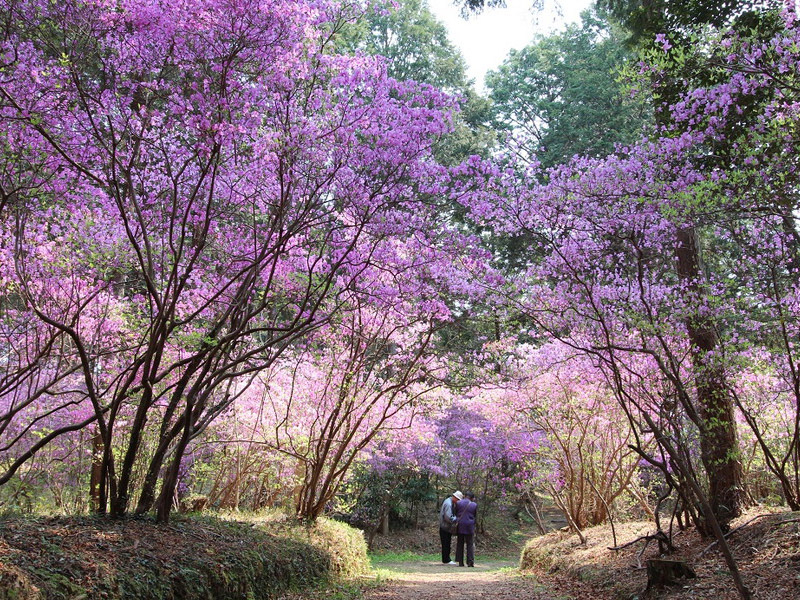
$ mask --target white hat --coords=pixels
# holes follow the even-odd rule
[[[457,491],[453,493],[453,496],[457,498],[459,500],[463,499],[463,494],[461,491]]]

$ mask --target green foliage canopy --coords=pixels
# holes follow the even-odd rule
[[[550,167],[567,162],[574,155],[604,156],[613,152],[616,144],[633,142],[641,136],[648,119],[648,110],[644,101],[624,97],[624,84],[619,81],[617,71],[633,57],[623,44],[623,33],[596,11],[585,11],[580,25],[571,25],[563,32],[539,38],[522,50],[511,52],[507,60],[487,77],[497,126],[513,132],[521,144],[522,151],[539,159],[544,167]]]

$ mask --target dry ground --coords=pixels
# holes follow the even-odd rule
[[[580,597],[573,594],[582,586],[575,585],[570,589],[554,580],[544,586],[533,576],[521,576],[516,568],[518,563],[514,560],[488,559],[478,562],[476,558],[476,568],[443,565],[437,561],[427,560],[384,563],[380,567],[389,573],[390,581],[365,593],[364,600],[457,600],[476,599],[499,600],[563,600]],[[591,590],[587,587],[584,592],[591,595]]]
[[[675,585],[644,593],[647,581],[646,559],[659,557],[657,543],[638,542],[618,552],[609,549],[613,544],[610,526],[603,526],[585,531],[588,542],[583,547],[576,537],[563,532],[554,532],[531,543],[528,557],[532,567],[528,572],[537,574],[543,584],[556,573],[591,586],[595,595],[586,597],[617,599],[645,598],[656,599],[735,600],[739,598],[721,554],[709,546],[713,540],[703,539],[692,530],[680,531],[675,537],[676,553],[666,558],[684,561],[694,569],[698,578],[681,580]],[[769,509],[755,507],[733,523],[729,541],[745,584],[757,600],[800,600],[800,513],[771,513]],[[616,526],[617,541],[620,545],[655,531],[650,523],[629,523]]]
[[[530,567],[519,572],[513,549],[519,547],[532,532],[503,541],[500,536],[479,541],[476,550],[476,570],[445,566],[432,559],[380,564],[391,579],[378,588],[367,592],[366,600],[440,600],[468,598],[484,598],[492,600],[606,600],[735,600],[739,598],[721,554],[709,546],[713,540],[700,538],[693,530],[678,532],[674,539],[678,552],[666,558],[686,561],[697,574],[697,579],[680,580],[676,585],[644,592],[647,584],[646,560],[658,557],[658,543],[639,541],[619,551],[608,549],[614,545],[611,527],[603,526],[586,531],[587,545],[581,545],[577,537],[564,531],[556,531],[531,541]],[[763,507],[755,507],[733,523],[729,541],[745,582],[757,600],[800,600],[800,513],[774,512]],[[413,550],[433,554],[438,551],[438,538],[435,529],[395,534],[379,542],[384,548]],[[651,523],[616,524],[617,545],[621,545],[655,531]],[[502,560],[491,557],[498,551],[509,558]]]

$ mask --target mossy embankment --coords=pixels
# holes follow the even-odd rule
[[[91,599],[183,600],[272,599],[292,590],[310,589],[364,573],[370,568],[362,533],[338,522],[321,520],[311,527],[257,518],[241,521],[204,517],[180,518],[165,526],[143,519],[114,520],[88,517],[35,518],[1,517],[0,522],[0,600]]]

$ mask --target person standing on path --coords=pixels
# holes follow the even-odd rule
[[[474,537],[476,521],[477,503],[474,501],[475,497],[474,493],[468,492],[465,497],[457,502],[455,511],[457,518],[457,537],[456,560],[460,567],[464,567],[464,547],[466,544],[466,563],[468,567],[474,567]]]
[[[457,563],[450,559],[452,535],[457,519],[454,509],[456,503],[462,500],[464,496],[461,491],[455,491],[452,495],[447,497],[442,504],[439,517],[439,525],[442,554],[442,564],[456,565]]]

